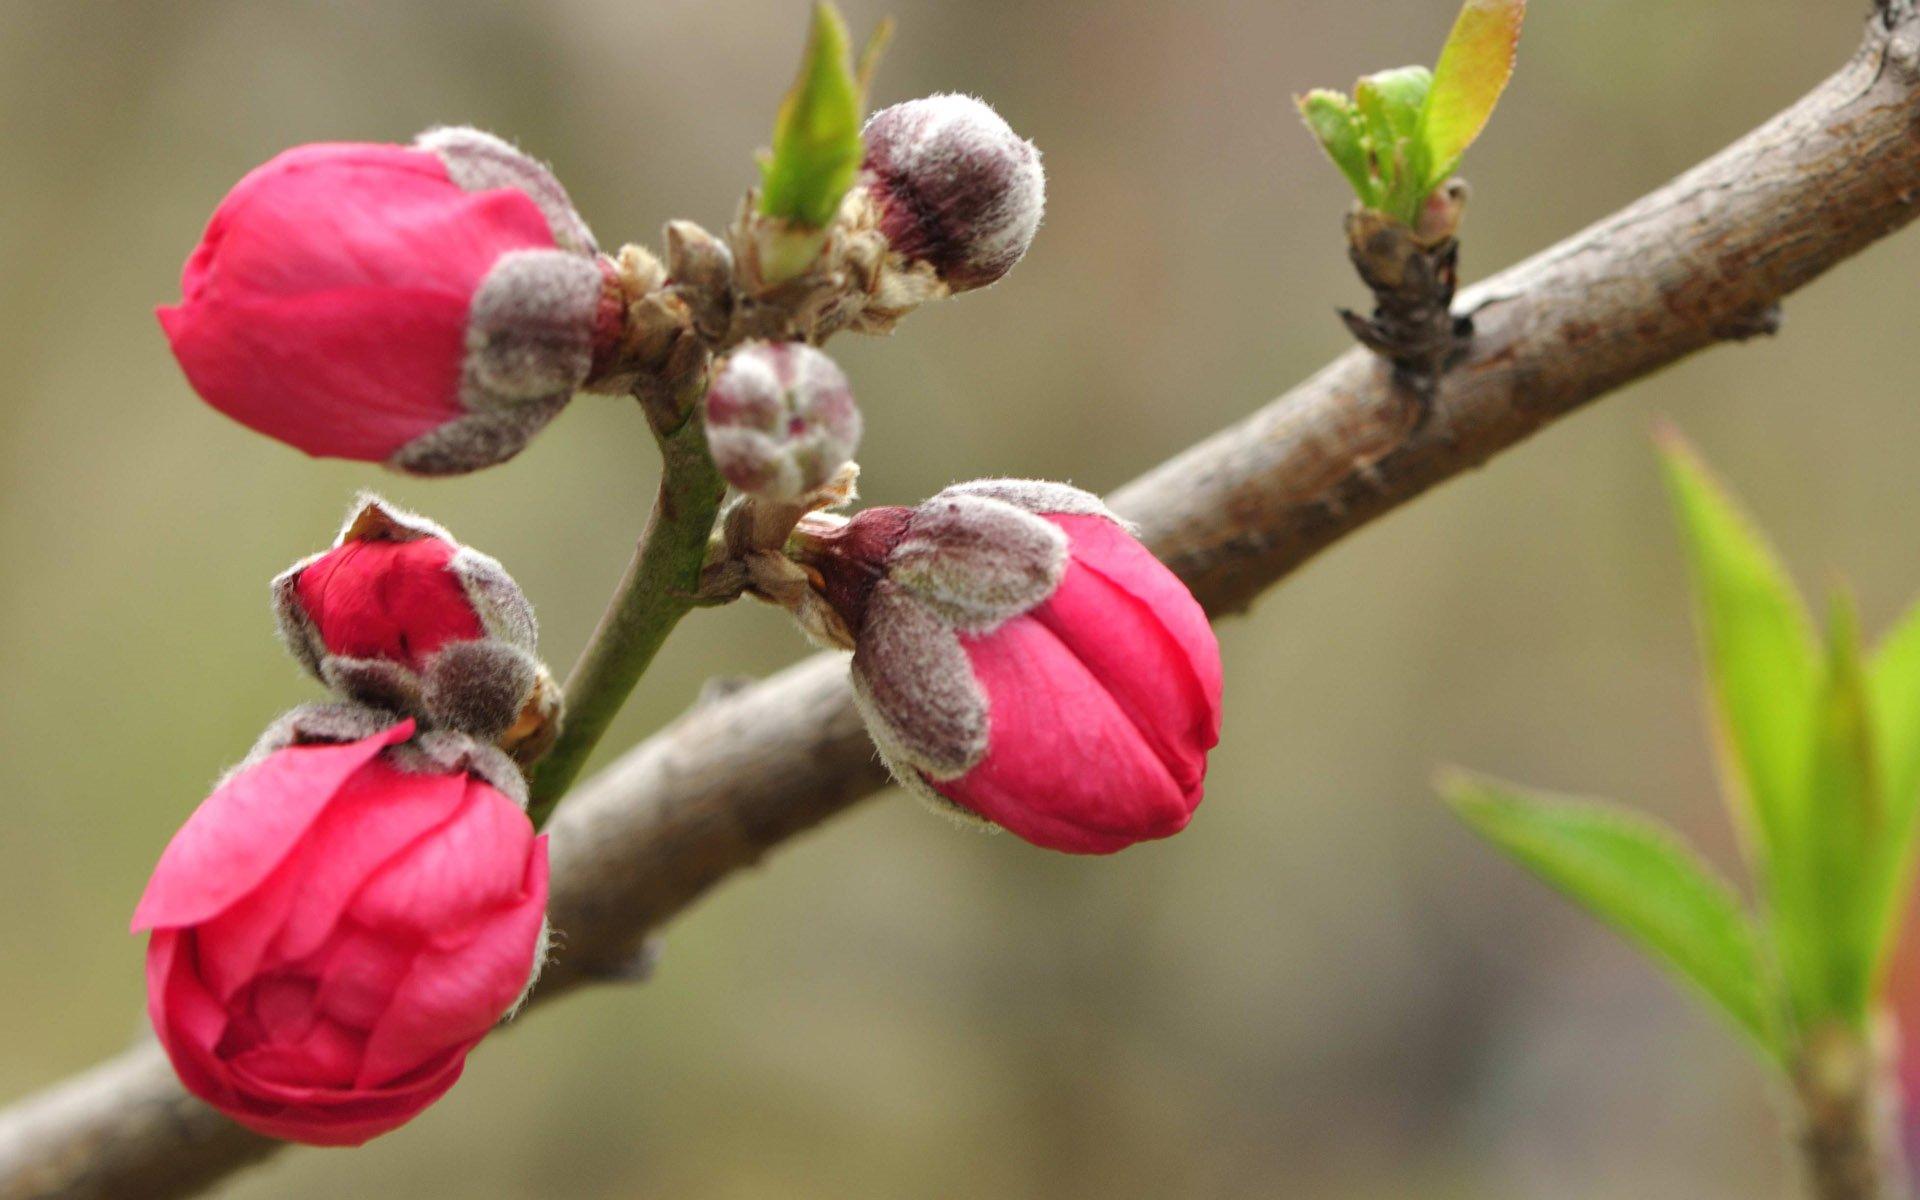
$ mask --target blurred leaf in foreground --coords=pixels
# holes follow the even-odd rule
[[[1705,994],[1772,1058],[1782,1054],[1776,1011],[1758,935],[1731,887],[1662,825],[1621,807],[1524,792],[1499,783],[1467,776],[1452,776],[1440,785],[1451,806],[1482,836],[1652,954],[1662,964]]]

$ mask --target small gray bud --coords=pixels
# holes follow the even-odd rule
[[[787,503],[795,502],[828,485],[852,458],[862,431],[861,416],[845,376],[826,354],[801,342],[767,343],[750,343],[730,356],[714,381],[706,401],[705,419],[709,448],[722,475],[738,490],[758,498]]]
[[[1005,275],[1026,252],[1039,226],[1045,204],[1045,182],[1038,149],[1015,133],[987,103],[964,95],[940,94],[891,106],[873,115],[864,129],[863,185],[880,211],[879,226],[893,251],[910,262],[928,262],[953,292],[989,285]]]
[[[666,223],[665,234],[668,274],[673,287],[686,299],[697,327],[711,339],[723,333],[733,306],[733,256],[725,242],[691,221],[677,220]]]

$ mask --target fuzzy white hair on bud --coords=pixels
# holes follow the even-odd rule
[[[529,802],[525,778],[509,757],[497,748],[466,733],[454,730],[426,730],[417,733],[412,739],[383,751],[383,755],[395,768],[412,773],[441,775],[463,773],[475,776],[498,790],[523,811]]]
[[[876,746],[896,777],[911,783],[917,771],[935,779],[951,779],[966,773],[986,755],[989,735],[987,701],[953,626],[914,595],[885,581],[874,590],[851,666],[854,695]]]
[[[887,559],[888,579],[913,593],[957,628],[970,633],[981,634],[1041,604],[1059,586],[1068,565],[1068,539],[1061,529],[1032,513],[988,496],[944,493],[915,508],[901,540]]]
[[[1038,149],[1021,137],[983,100],[949,92],[894,105],[871,116],[864,130],[863,183],[880,213],[879,226],[891,249],[909,262],[928,262],[954,292],[990,285],[1007,273],[1024,255],[1037,232],[1045,207],[1045,179]]]
[[[985,497],[1000,501],[1034,514],[1095,516],[1110,520],[1132,534],[1137,534],[1137,527],[1111,510],[1098,495],[1065,483],[1031,479],[982,479],[952,485],[937,493],[934,499],[961,496]]]
[[[222,777],[221,783],[238,771],[248,768],[275,752],[295,745],[336,744],[359,741],[385,731],[402,718],[390,711],[352,702],[326,702],[300,705],[276,718],[261,734],[243,760]]]
[[[523,591],[496,559],[471,547],[461,545],[449,563],[449,569],[460,582],[487,634],[531,654],[537,650],[538,627],[533,607]]]
[[[547,166],[496,135],[470,127],[441,127],[428,130],[415,139],[415,146],[438,157],[454,183],[470,193],[508,187],[528,195],[544,216],[559,248],[589,258],[599,252],[593,234],[575,208],[563,186]]]
[[[300,573],[324,555],[315,554],[302,559],[273,579],[271,589],[278,636],[283,645],[302,667],[316,678],[321,678],[322,662],[326,652],[319,630],[298,599],[296,585]]]
[[[369,659],[323,654],[317,675],[329,689],[354,701],[398,713],[417,714],[420,708],[421,689],[418,677],[404,665],[380,659]]]
[[[369,489],[356,494],[333,544],[336,549],[350,541],[375,540],[402,542],[431,538],[436,538],[454,544],[458,543],[445,527],[427,517],[394,504]]]
[[[525,650],[492,639],[449,643],[430,658],[419,684],[419,706],[432,724],[495,741],[515,724],[534,691],[542,668]]]
[[[489,271],[474,296],[469,311],[461,391],[461,404],[471,412],[569,394],[584,382],[592,361],[594,328],[605,279],[595,261],[552,250],[524,249],[504,253]]]
[[[553,943],[551,919],[543,917],[537,937],[532,967],[526,984],[501,1019],[503,1023],[513,1020],[526,1003],[552,955]]]
[[[404,473],[425,477],[441,477],[462,474],[504,462],[520,452],[566,405],[572,396],[562,394],[485,411],[470,412],[408,442],[386,461],[388,466]]]

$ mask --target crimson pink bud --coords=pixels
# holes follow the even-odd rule
[[[908,788],[1006,828],[1037,845],[1071,852],[1104,853],[1182,830],[1200,801],[1208,752],[1218,740],[1221,681],[1219,649],[1204,612],[1183,584],[1089,493],[1058,484],[996,480],[955,486],[914,509],[867,509],[842,527],[813,531],[808,560],[825,578],[824,593],[854,633],[853,681],[859,705],[882,757]]]
[[[289,150],[247,175],[223,200],[182,272],[182,302],[157,314],[189,382],[216,410],[312,455],[380,462],[419,474],[458,474],[510,458],[561,409],[589,371],[606,280],[588,230],[547,169],[500,140],[474,130],[437,130],[413,146],[320,143]]]
[[[1039,153],[983,101],[959,94],[940,94],[891,106],[871,116],[864,129],[863,185],[879,209],[879,226],[893,251],[910,262],[927,262],[954,292],[989,285],[1005,275],[1028,250],[1044,211],[1045,183]]]
[[[275,608],[283,640],[310,673],[347,697],[496,742],[520,758],[538,756],[557,732],[561,696],[537,654],[537,630],[531,605],[497,561],[458,542],[432,522],[367,495],[360,499],[332,549],[299,562],[274,581]]]
[[[706,401],[706,425],[709,448],[723,477],[734,487],[758,498],[782,502],[795,502],[827,485],[852,458],[862,432],[862,419],[845,376],[829,356],[802,342],[750,343],[731,355],[716,377]]]
[[[165,850],[133,917],[134,931],[151,930],[147,956],[148,1010],[155,1030],[185,1088],[243,1125],[270,1136],[322,1145],[356,1145],[407,1122],[457,1081],[468,1053],[526,991],[543,955],[548,849],[517,802],[461,756],[425,752],[408,742],[413,723],[404,723],[347,744],[287,746],[258,757],[229,776],[187,821]],[[498,753],[468,742],[473,757]]]

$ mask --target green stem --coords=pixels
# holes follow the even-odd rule
[[[531,778],[529,815],[536,828],[543,827],[677,622],[696,605],[696,594],[724,487],[707,449],[703,423],[684,395],[678,404],[668,404],[668,426],[652,406],[646,408],[662,450],[662,476],[655,504],[633,559],[566,684],[567,708],[562,732],[550,752],[537,765]],[[696,372],[695,386],[682,389],[696,398],[704,386],[704,372]]]

